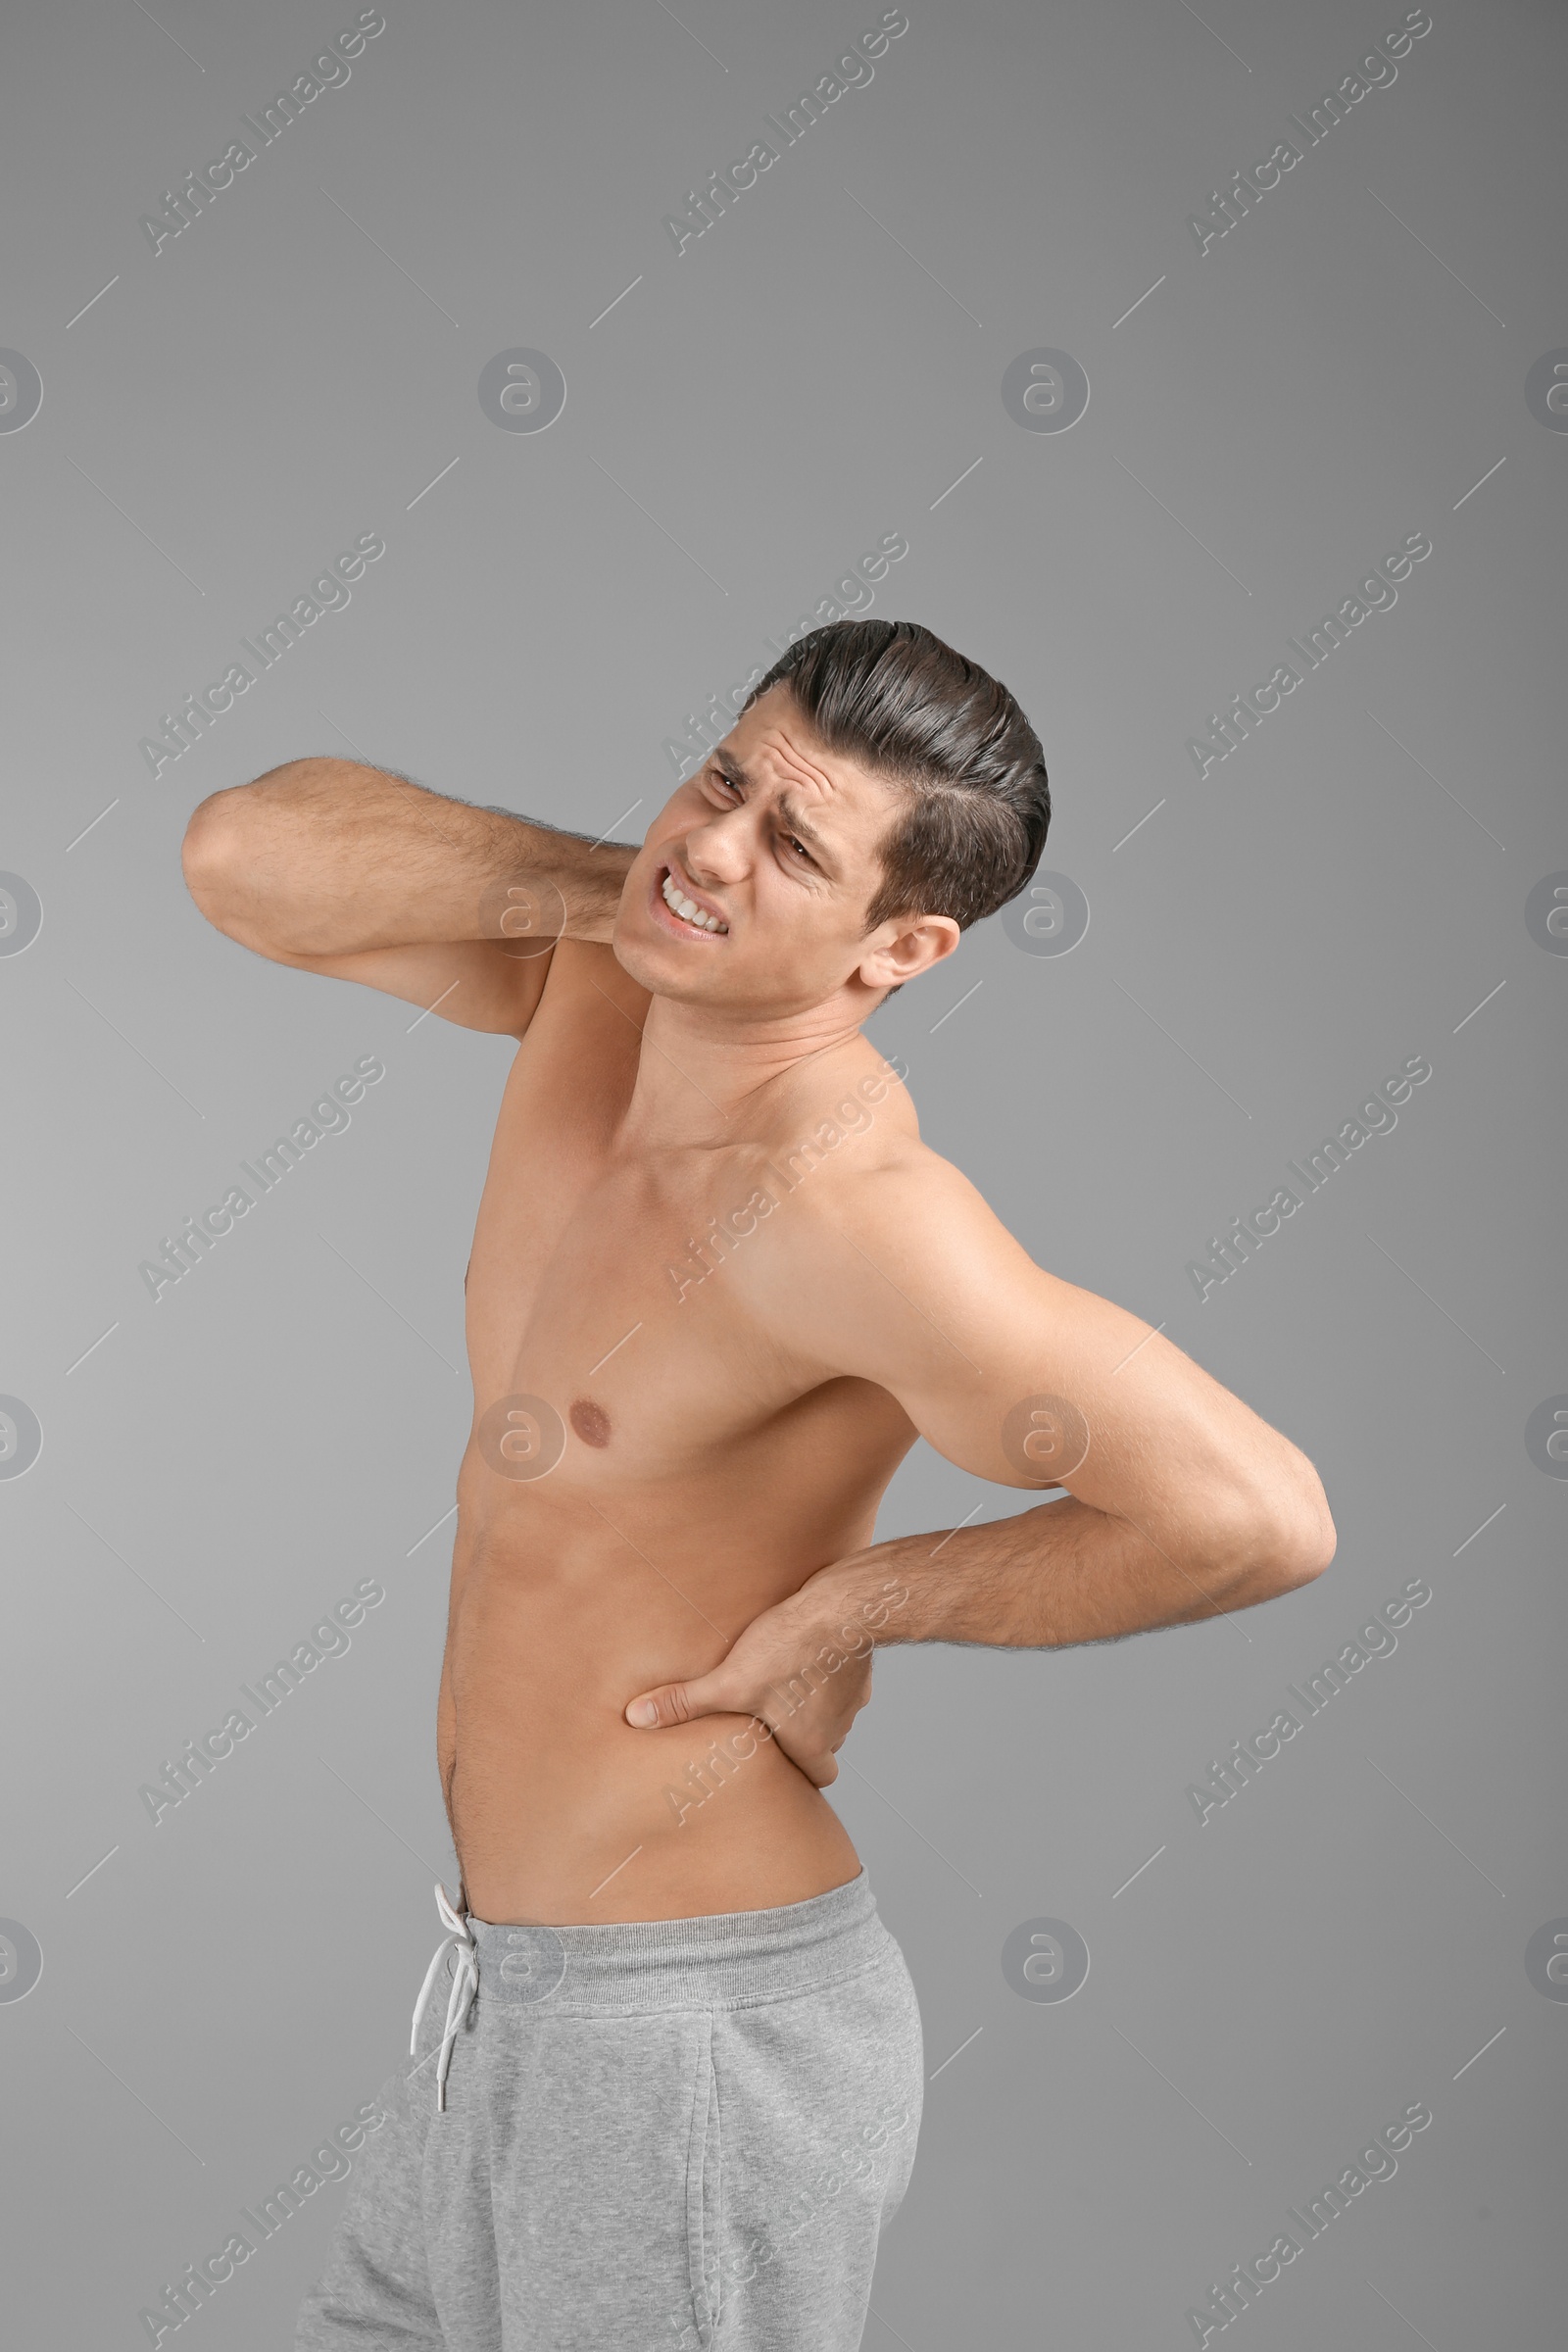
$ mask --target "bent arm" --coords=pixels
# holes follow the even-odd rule
[[[505,812],[445,798],[385,770],[329,757],[289,761],[249,784],[211,796],[193,811],[184,840],[185,869],[199,906],[221,928],[234,919],[292,954],[327,955],[505,936],[492,905],[499,884],[516,883],[546,902],[559,893],[566,938],[608,941],[634,848],[556,830]]]
[[[876,1640],[1054,1648],[1191,1622],[1277,1597],[1319,1575],[1335,1555],[1336,1532],[1318,1473],[1303,1452],[1156,1332],[1105,1299],[1055,1282],[1054,1347],[1012,1356],[1014,1402],[1006,1412],[956,1383],[940,1398],[910,1396],[917,1424],[944,1454],[983,1476],[999,1477],[1016,1487],[1038,1459],[1037,1486],[1060,1485],[1058,1497],[1002,1520],[889,1541],[836,1562],[807,1582],[800,1594],[811,1625],[870,1608],[894,1579],[903,1596]]]
[[[444,1016],[473,1027],[520,1032],[538,1002],[556,938],[608,942],[634,848],[556,830],[502,811],[449,800],[389,771],[328,757],[291,761],[249,784],[211,796],[193,811],[184,839],[181,863],[191,896],[206,918],[240,944],[282,963],[362,982],[425,1004],[440,1003]]]
[[[821,1569],[796,1595],[805,1634],[821,1627],[823,1641],[869,1608],[888,1611],[875,1636],[876,1642],[941,1642],[1014,1647],[1060,1647],[1186,1623],[1278,1596],[1319,1572],[1335,1548],[1327,1508],[1313,1509],[1306,1480],[1291,1473],[1267,1513],[1218,1526],[1175,1555],[1126,1520],[1069,1494],[1000,1521],[892,1540]],[[889,1606],[890,1580],[902,1597]]]
[[[999,1522],[885,1544],[824,1571],[836,1609],[841,1590],[861,1595],[893,1573],[910,1589],[886,1638],[1052,1647],[1181,1623],[1272,1598],[1316,1576],[1334,1556],[1335,1531],[1318,1473],[1302,1451],[1158,1332],[1118,1305],[1038,1267],[956,1168],[921,1149],[906,1168],[846,1189],[837,1212],[812,1238],[821,1274],[800,1297],[832,1299],[831,1319],[818,1318],[816,1348],[892,1392],[930,1445],[960,1467],[995,1483],[1064,1495]]]
[[[834,1755],[868,1693],[871,1650],[890,1642],[946,1642],[1006,1647],[1060,1647],[1196,1620],[1267,1600],[1310,1580],[1333,1558],[1336,1535],[1320,1480],[1306,1455],[1161,1336],[1122,1308],[1038,1268],[956,1169],[920,1151],[904,1171],[882,1168],[812,1216],[804,1203],[774,1258],[751,1260],[761,1317],[821,1379],[848,1373],[886,1388],[936,1450],[972,1474],[1004,1486],[1066,1493],[1008,1518],[875,1544],[817,1569],[794,1593],[746,1626],[719,1666],[702,1677],[638,1694],[625,1713],[639,1727],[719,1712],[753,1713],[817,1787],[836,1778]]]
[[[836,1779],[834,1756],[870,1692],[869,1663],[874,1648],[896,1643],[952,1643],[1016,1648],[1064,1647],[1196,1620],[1273,1597],[1315,1575],[1334,1552],[1334,1532],[1315,1473],[1302,1455],[1306,1476],[1290,1470],[1270,1511],[1207,1523],[1207,1536],[1176,1557],[1126,1520],[1070,1494],[997,1522],[890,1540],[834,1561],[745,1628],[720,1665],[704,1676],[640,1694],[625,1710],[633,1726],[667,1725],[710,1713],[752,1713],[817,1787]]]
[[[1332,1559],[1336,1536],[1318,1473],[1300,1449],[1141,1317],[1036,1265],[960,1173],[924,1152],[906,1170],[849,1200],[824,1244],[855,1264],[835,1286],[834,1314],[855,1369],[893,1392],[929,1444],[960,1467],[996,1483],[1067,1496],[1004,1521],[953,1534],[914,1581],[926,1599],[903,1613],[938,1629],[911,1638],[1049,1645],[1101,1639],[1254,1604],[1311,1579]]]

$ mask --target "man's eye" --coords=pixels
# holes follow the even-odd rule
[[[787,845],[793,850],[799,853],[802,858],[809,862],[809,853],[796,837],[786,836]]]

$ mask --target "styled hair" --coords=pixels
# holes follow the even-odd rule
[[[748,696],[744,710],[774,685],[785,682],[824,745],[904,788],[907,800],[881,847],[883,876],[865,914],[867,933],[895,915],[946,914],[965,929],[1015,897],[1028,883],[1044,848],[1051,815],[1051,796],[1041,743],[1015,700],[1001,683],[917,622],[848,618],[813,630],[793,644]]]

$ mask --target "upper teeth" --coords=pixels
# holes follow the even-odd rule
[[[666,872],[662,885],[662,894],[666,904],[685,920],[697,927],[723,933],[728,927],[715,916],[705,912],[691,900],[683,895],[675,885],[671,875]]]

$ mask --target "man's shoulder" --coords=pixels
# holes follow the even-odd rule
[[[963,1172],[908,1130],[890,1124],[858,1133],[841,1117],[821,1121],[790,1151],[769,1153],[752,1206],[768,1227],[769,1247],[753,1260],[759,1280],[756,1303],[771,1322],[819,1341],[854,1324],[863,1333],[889,1319],[902,1324],[912,1306],[917,1315],[944,1312],[956,1293],[992,1293],[1037,1268]]]
[[[955,1163],[936,1151],[921,1137],[915,1105],[905,1082],[907,1074],[900,1063],[880,1058],[860,1076],[852,1068],[825,1087],[815,1085],[793,1120],[769,1149],[770,1168],[801,1214],[787,1221],[814,1231],[831,1227],[863,1242],[871,1234],[925,1227],[936,1217],[959,1234],[972,1225],[998,1222],[980,1192]]]

